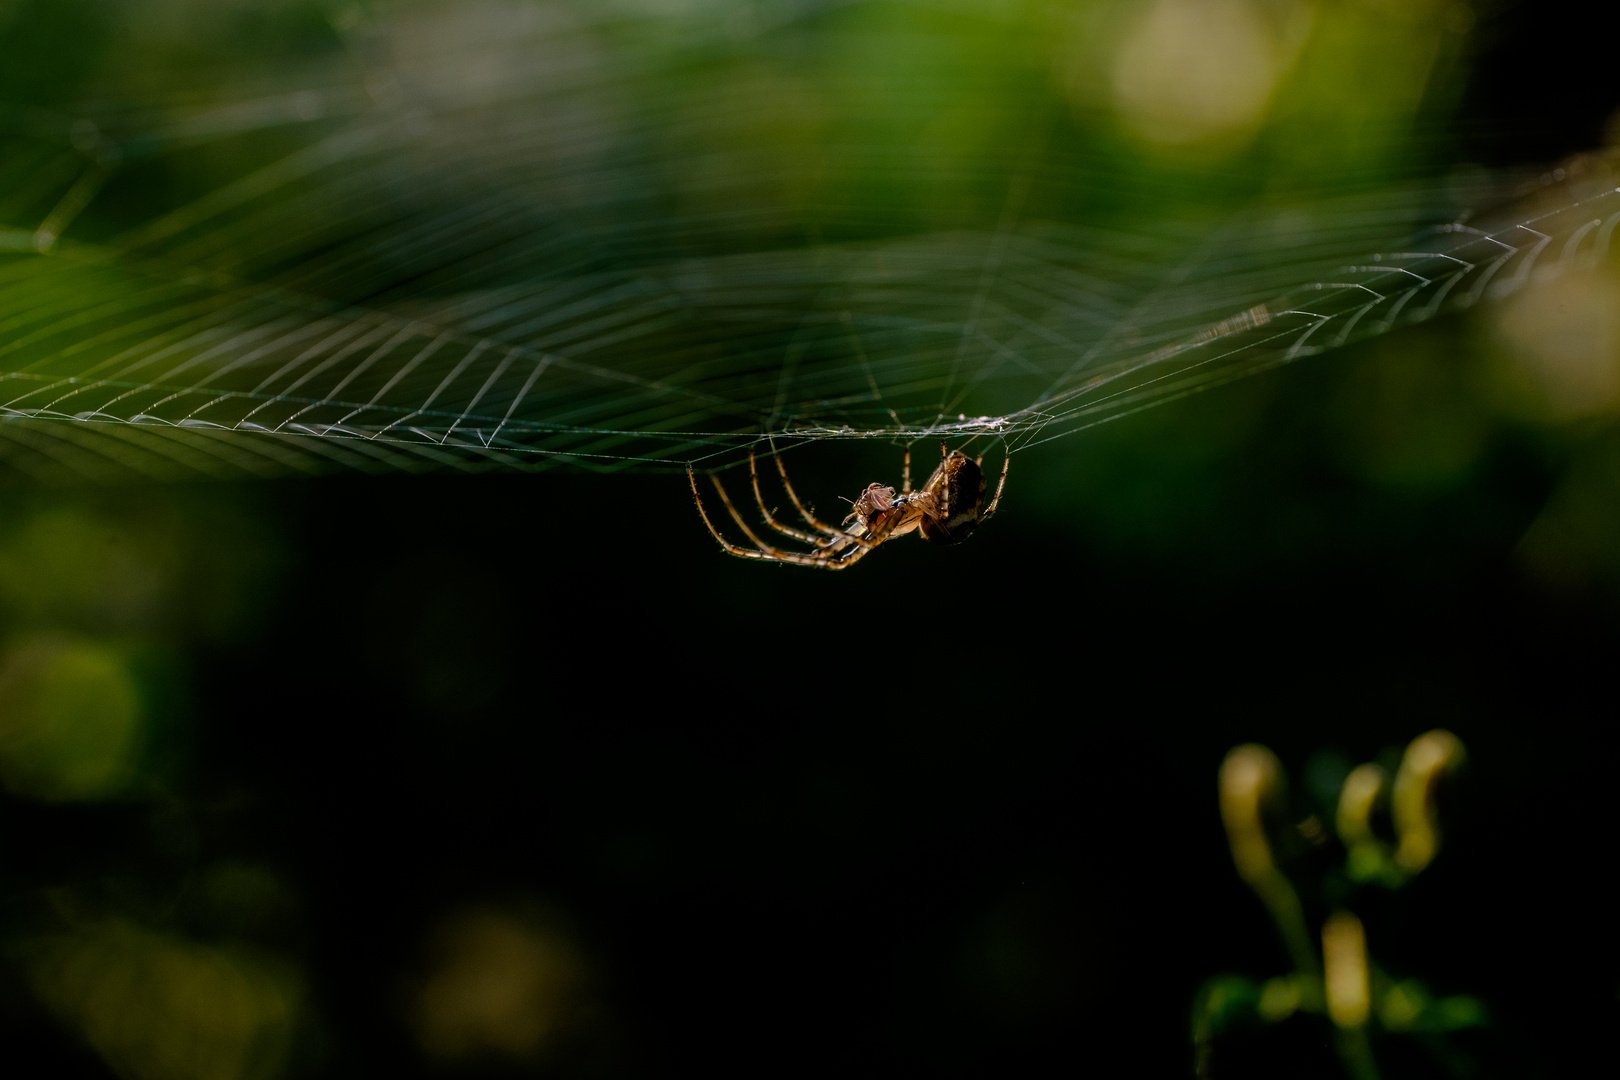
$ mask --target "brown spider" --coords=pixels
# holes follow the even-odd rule
[[[910,481],[910,449],[905,450],[901,491],[873,482],[856,499],[842,529],[820,522],[798,498],[779,455],[773,453],[784,488],[803,520],[817,532],[811,533],[782,523],[773,516],[761,494],[754,450],[750,449],[750,474],[754,493],[766,524],[784,535],[813,546],[813,553],[784,550],[765,543],[746,523],[717,477],[709,477],[732,519],[755,546],[752,550],[732,544],[719,533],[706,513],[691,466],[687,471],[699,512],[707,528],[728,553],[740,557],[834,570],[850,567],[883,542],[916,530],[933,543],[950,544],[962,541],[995,512],[1004,487],[1010,458],[1005,457],[996,492],[987,507],[984,502],[986,483],[981,467],[983,456],[973,460],[959,451],[949,453],[941,442],[942,461],[924,485],[914,493]]]

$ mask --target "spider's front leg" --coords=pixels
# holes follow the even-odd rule
[[[858,546],[841,557],[831,557],[826,553],[809,554],[785,551],[764,543],[747,524],[736,508],[718,477],[709,476],[713,487],[735,523],[756,546],[750,549],[731,543],[716,528],[709,516],[697,488],[694,471],[689,464],[687,470],[689,482],[700,517],[712,535],[727,553],[742,558],[837,570],[852,565],[873,548],[857,540]]]
[[[797,511],[805,522],[825,535],[826,539],[813,540],[822,553],[840,551],[852,542],[865,548],[866,542],[858,530],[847,530],[829,525],[817,519],[799,498],[789,478],[784,464],[772,444],[773,455],[784,487]]]

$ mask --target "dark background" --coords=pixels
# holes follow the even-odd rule
[[[1441,385],[1467,385],[1477,325],[1461,318],[1217,390],[1015,456],[997,519],[958,550],[900,541],[846,575],[727,560],[700,525],[680,474],[373,477],[68,493],[8,489],[5,516],[22,523],[67,501],[131,534],[178,535],[178,578],[244,591],[226,630],[208,629],[208,602],[188,600],[156,637],[173,677],[153,795],[84,806],[0,799],[0,871],[16,963],[4,997],[4,1053],[68,1076],[104,1076],[108,1067],[29,994],[24,942],[50,919],[63,894],[207,941],[229,936],[184,899],[202,868],[225,859],[270,867],[283,889],[243,935],[299,965],[307,1017],[287,1065],[293,1075],[813,1075],[836,1071],[961,1076],[1057,1071],[1187,1075],[1189,1003],[1211,974],[1280,974],[1287,962],[1261,907],[1233,874],[1215,803],[1215,769],[1244,740],[1269,744],[1296,778],[1314,753],[1367,761],[1435,726],[1456,731],[1471,753],[1446,851],[1414,885],[1361,910],[1382,965],[1486,1002],[1494,1022],[1453,1041],[1480,1076],[1570,1075],[1608,1057],[1619,987],[1612,902],[1615,598],[1601,557],[1551,577],[1527,561],[1523,539],[1580,462],[1605,458],[1614,435],[1600,422],[1559,430],[1495,423],[1462,479],[1425,488],[1377,483],[1356,448],[1420,437],[1430,413],[1397,393],[1414,355]],[[541,1063],[492,1057],[436,1066],[412,1042],[409,999],[432,962],[431,927],[467,904],[528,911],[574,943],[591,971],[580,1012]],[[1482,13],[1461,110],[1443,133],[1459,161],[1522,166],[1600,145],[1616,104],[1607,27],[1521,3]],[[1215,1075],[1336,1075],[1326,1026],[1303,1017],[1223,1042]],[[898,448],[838,445],[794,463],[821,503],[898,472]],[[1444,1075],[1444,1063],[1418,1040],[1390,1039],[1378,1051],[1388,1075]]]

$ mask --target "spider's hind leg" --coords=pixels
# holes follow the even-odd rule
[[[1010,462],[1010,452],[1005,454],[996,490],[988,506],[980,516],[980,523],[989,518],[995,512],[1005,486]],[[983,454],[978,460],[982,461]]]

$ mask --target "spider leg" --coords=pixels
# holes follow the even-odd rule
[[[690,465],[688,465],[688,476],[695,502],[704,523],[713,536],[728,553],[745,557],[754,557],[755,553],[732,544],[723,537],[715,527],[710,519],[696,485],[695,475]],[[724,493],[722,488],[722,498]]]
[[[803,519],[814,528],[825,534],[829,539],[816,541],[817,545],[837,549],[842,548],[853,542],[859,546],[866,547],[871,546],[857,534],[821,522],[807,509],[797,495],[792,485],[780,456],[774,453],[773,445],[773,453],[782,482],[791,500]]]
[[[910,474],[911,456],[911,449],[909,443],[905,449],[902,472],[902,485],[900,495],[906,495],[911,493],[911,478]]]
[[[749,526],[738,511],[717,476],[710,475],[710,480],[730,515],[749,540],[753,542],[760,551],[765,552],[772,550]]]
[[[810,564],[824,567],[831,570],[841,570],[856,563],[867,554],[876,549],[876,544],[857,541],[858,545],[844,554],[835,558],[819,558]]]
[[[873,546],[865,544],[841,558],[784,551],[765,544],[748,526],[736,509],[724,487],[716,477],[710,477],[712,483],[731,516],[747,537],[757,545],[757,549],[744,548],[727,541],[714,526],[699,495],[693,470],[688,466],[689,482],[702,519],[714,537],[729,554],[739,557],[765,561],[773,561],[833,570],[838,570],[854,563]]]
[[[1010,452],[1004,458],[1003,466],[995,493],[989,505],[979,517],[980,523],[989,518],[996,510],[1004,488],[1010,462]]]
[[[749,455],[750,475],[754,494],[766,524],[780,533],[814,546],[825,546],[829,542],[823,537],[791,527],[777,520],[769,510],[762,495],[757,472],[755,451],[751,446]]]

